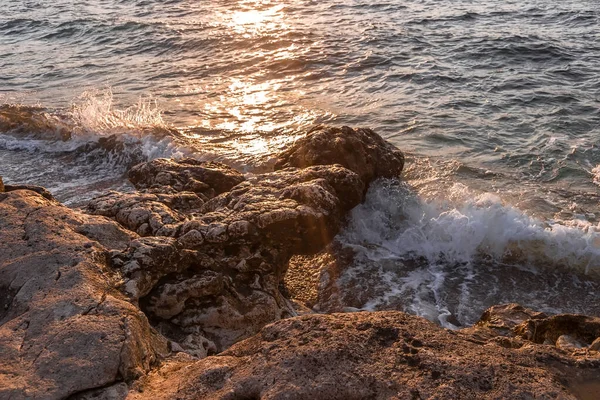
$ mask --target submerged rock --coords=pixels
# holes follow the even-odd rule
[[[115,289],[117,277],[107,266],[108,248],[124,248],[136,235],[121,228],[115,223],[103,217],[89,216],[71,210],[31,190],[14,190],[0,195],[0,350],[0,398],[60,399],[85,391],[119,382],[130,382],[147,372],[167,350],[167,342],[151,328],[144,314]]]

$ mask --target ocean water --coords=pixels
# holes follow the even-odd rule
[[[131,165],[152,158],[186,156],[226,162],[250,174],[270,169],[276,152],[294,140],[304,129],[319,123],[371,127],[407,153],[407,169],[401,182],[383,181],[372,186],[366,202],[353,211],[347,229],[336,239],[357,252],[356,262],[340,279],[339,285],[347,290],[346,306],[352,309],[404,309],[451,327],[472,323],[489,304],[514,301],[545,311],[600,314],[600,52],[599,7],[596,1],[373,1],[331,0],[251,1],[127,0],[65,1],[3,0],[0,16],[0,173],[7,183],[41,184],[74,208],[107,189],[132,190],[123,175]]]

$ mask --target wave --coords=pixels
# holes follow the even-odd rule
[[[461,183],[439,190],[433,201],[425,199],[406,183],[392,180],[383,180],[372,185],[363,204],[353,210],[347,227],[336,239],[343,247],[351,249],[355,255],[353,263],[337,280],[342,306],[351,309],[373,310],[400,309],[422,316],[450,328],[474,323],[486,307],[503,302],[516,302],[548,312],[581,312],[594,314],[600,312],[595,296],[600,286],[600,226],[577,218],[567,221],[537,219],[502,201],[497,195],[489,193],[476,194]]]
[[[529,216],[521,210],[503,203],[500,197],[492,193],[475,194],[462,184],[456,184],[438,200],[425,201],[412,191],[408,185],[391,181],[382,181],[369,191],[366,202],[353,211],[350,225],[341,237],[347,244],[367,250],[370,258],[390,257],[405,258],[421,258],[430,263],[472,263],[482,258],[490,259],[496,262],[541,266],[566,267],[586,273],[600,273],[600,226],[581,219],[566,221],[543,221]]]
[[[159,157],[183,157],[190,150],[185,147],[185,141],[178,131],[165,123],[158,105],[151,99],[140,99],[137,104],[124,108],[116,106],[111,89],[84,92],[66,110],[51,110],[38,106],[5,104],[0,106],[0,170],[7,182],[35,184],[45,186],[60,200],[70,205],[79,204],[98,194],[100,190],[115,189],[129,190],[124,175],[132,165]]]

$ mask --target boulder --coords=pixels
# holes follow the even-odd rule
[[[552,348],[535,344],[519,349],[509,349],[492,342],[480,343],[469,334],[446,330],[422,318],[400,312],[388,311],[322,315],[308,315],[279,321],[265,327],[256,335],[233,346],[225,352],[197,362],[174,360],[137,382],[129,394],[128,399],[259,399],[313,399],[317,400],[376,399],[574,399],[579,398],[577,385],[582,376],[589,382],[600,378],[598,365],[576,365],[572,359],[565,358]],[[541,353],[560,361],[550,367]]]
[[[356,174],[340,166],[316,166],[298,170],[293,168],[255,176],[205,203],[197,215],[190,215],[176,224],[155,225],[157,233],[168,231],[173,238],[146,238],[131,242],[128,250],[112,253],[112,265],[120,269],[124,289],[133,301],[139,301],[142,308],[169,338],[179,345],[199,335],[202,339],[192,341],[204,344],[204,338],[215,344],[217,350],[221,351],[236,342],[257,332],[262,326],[279,319],[296,314],[294,308],[279,290],[290,257],[295,254],[311,254],[323,248],[339,230],[347,212],[361,201],[364,185]],[[113,211],[104,215],[130,215],[130,210],[145,207],[147,194],[130,195],[127,199],[141,199],[143,204],[123,202],[105,208]],[[97,213],[99,201],[110,204],[101,198],[93,202]],[[117,221],[130,220],[116,217]]]
[[[84,215],[71,210],[33,191],[27,190],[14,190],[0,194],[0,224],[1,228],[0,255],[0,364],[0,399],[60,399],[98,388],[134,380],[149,370],[167,350],[167,341],[152,329],[145,315],[115,289],[118,278],[107,264],[109,249],[125,249],[128,242],[137,236],[104,217]]]
[[[129,180],[139,189],[161,188],[163,193],[173,190],[177,192],[187,191],[197,193],[209,197],[226,192],[245,179],[240,172],[221,163],[199,161],[188,157],[180,160],[156,159],[133,167],[129,172]]]
[[[404,158],[401,152],[368,129],[353,130],[345,127],[314,130],[281,156],[290,165],[287,169],[280,163],[274,172],[244,177],[238,172],[222,164],[197,161],[192,159],[174,160],[159,159],[138,165],[130,170],[129,179],[141,191],[133,194],[110,193],[91,202],[87,211],[109,217],[143,236],[169,236],[157,242],[137,240],[126,250],[112,254],[112,265],[120,270],[124,292],[148,314],[155,325],[180,347],[190,349],[195,342],[202,347],[194,350],[204,353],[206,341],[214,343],[217,351],[222,351],[234,343],[255,333],[266,324],[296,314],[296,307],[286,299],[280,289],[291,257],[295,255],[311,255],[323,249],[339,231],[348,212],[362,201],[368,183],[378,177],[396,176],[401,172]],[[188,203],[178,200],[185,193]],[[302,163],[295,162],[302,152]]]
[[[397,177],[401,174],[404,164],[404,154],[394,146],[382,138],[372,130],[367,128],[331,127],[318,126],[310,131],[306,135],[295,142],[291,147],[280,154],[275,165],[276,170],[292,167],[303,168],[310,166],[339,164],[358,174],[367,187],[375,178],[385,177],[390,178]]]

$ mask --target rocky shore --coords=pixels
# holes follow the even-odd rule
[[[137,190],[133,193],[110,192],[91,201],[84,210],[72,210],[60,204],[42,187],[0,185],[0,399],[397,399],[600,399],[600,318],[578,315],[545,315],[515,304],[490,307],[475,326],[451,332],[423,319],[400,312],[323,313],[337,311],[334,278],[345,267],[344,254],[324,250],[344,224],[348,212],[361,202],[374,179],[399,177],[404,165],[404,154],[369,129],[317,127],[280,154],[273,172],[247,176],[223,164],[186,159],[178,160],[157,159],[134,166],[127,176]]]

